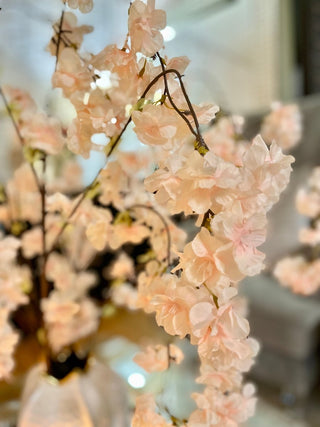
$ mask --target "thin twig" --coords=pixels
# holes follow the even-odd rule
[[[2,98],[5,105],[7,111],[14,127],[19,139],[22,146],[24,145],[24,140],[22,136],[19,128],[15,120],[8,102],[1,87],[0,88],[0,94]]]
[[[47,234],[46,225],[46,181],[45,177],[46,173],[47,158],[44,154],[43,161],[42,176],[42,180],[40,188],[41,202],[41,220],[42,242],[42,254],[40,260],[40,273],[39,277],[40,287],[40,292],[38,293],[40,296],[40,300],[42,300],[48,297],[50,291],[48,281],[46,275],[46,268],[48,256],[46,249],[46,238]],[[41,319],[41,324],[44,335],[43,340],[41,344],[44,352],[45,357],[45,361],[47,369],[48,369],[50,365],[51,351],[50,346],[48,340],[48,333],[43,314],[40,306]]]
[[[179,81],[181,89],[188,105],[191,114],[195,122],[196,127],[197,131],[196,135],[198,136],[197,139],[198,143],[203,147],[208,150],[208,148],[201,134],[199,123],[195,112],[187,93],[185,87],[183,83],[182,76],[178,70],[174,69],[166,69],[160,73],[150,82],[141,98],[143,98],[150,89],[160,78],[165,76],[168,74],[175,74]]]
[[[46,168],[46,155],[43,159],[43,164],[42,181],[40,189],[41,201],[41,222],[42,240],[41,275],[40,273],[41,281],[40,279],[41,290],[40,294],[42,299],[47,297],[49,292],[47,279],[46,278],[46,265],[48,256],[46,249],[46,184],[45,180]]]
[[[25,142],[18,125],[13,115],[12,111],[10,107],[7,99],[5,95],[1,86],[0,87],[0,95],[2,98],[9,116],[10,118],[19,140],[22,147],[26,146],[25,145]],[[41,191],[41,187],[38,176],[32,163],[29,163],[37,185],[39,191]]]
[[[177,106],[173,100],[169,90],[167,78],[166,74],[164,74],[164,82],[165,88],[164,95],[167,95],[169,100],[171,104],[174,109],[183,120],[185,121],[189,128],[192,134],[198,139],[198,134],[193,128],[193,127],[186,116],[185,115]],[[163,72],[165,72],[165,67],[162,59],[159,53],[157,51],[157,54],[156,54],[159,59],[161,65],[162,71]]]
[[[57,30],[54,25],[53,28],[55,32],[56,36],[60,34],[60,41],[63,43],[66,48],[68,48],[72,47],[72,43],[70,39],[64,34],[70,31],[66,31],[62,30],[60,33],[58,28],[58,30]],[[86,65],[87,70],[90,72],[92,80],[95,83],[97,79],[96,77],[92,72],[91,67],[90,69],[89,65]],[[77,49],[74,49],[74,51],[77,55],[81,61],[82,61],[86,64],[87,62],[80,54]],[[55,40],[53,36],[52,38],[52,42],[56,45],[57,45],[58,41]],[[56,63],[56,68],[57,66],[57,61]]]
[[[62,29],[64,17],[64,9],[61,14],[60,22],[59,24],[57,44],[56,53],[55,71],[56,71],[58,63],[59,57],[60,44],[61,40]]]

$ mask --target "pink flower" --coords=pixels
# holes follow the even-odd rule
[[[124,207],[124,201],[122,196],[120,195],[127,192],[129,188],[129,180],[128,176],[122,168],[118,162],[110,162],[105,169],[101,172],[99,176],[99,180],[101,191],[99,196],[99,200],[102,204],[107,205],[111,204],[119,210],[122,210]]]
[[[70,293],[64,293],[56,291],[52,291],[48,298],[41,300],[41,307],[44,314],[44,318],[48,329],[48,334],[50,345],[54,352],[58,352],[64,347],[71,344],[97,330],[100,311],[87,297],[78,302],[74,301],[70,297]]]
[[[133,111],[132,118],[135,125],[134,130],[142,143],[153,146],[162,145],[170,148],[176,144],[181,142],[186,136],[189,136],[189,129],[183,120],[178,116],[174,110],[170,109],[164,105],[159,105],[149,104],[144,107],[142,112],[138,111]]]
[[[220,390],[222,392],[226,392],[232,389],[239,389],[243,378],[240,371],[234,367],[229,367],[225,368],[222,366],[218,367],[213,364],[211,360],[203,359],[200,366],[200,376],[196,380],[198,383],[213,387]]]
[[[113,225],[111,234],[108,243],[111,249],[116,250],[125,243],[134,243],[136,244],[141,242],[148,237],[150,232],[148,228],[142,225],[136,224],[134,222],[131,224],[122,223]]]
[[[320,192],[320,168],[319,166],[315,168],[314,168],[312,172],[311,176],[308,181],[308,184],[311,189],[311,190]]]
[[[196,115],[200,124],[208,124],[216,117],[216,113],[219,111],[219,107],[213,104],[203,104],[199,105],[193,105]]]
[[[301,215],[307,216],[311,218],[314,218],[320,215],[320,192],[313,191],[309,192],[303,189],[300,189],[297,194],[296,199],[296,207],[298,211]]]
[[[28,93],[20,89],[5,85],[3,88],[3,91],[9,103],[10,108],[13,115],[18,121],[26,121],[31,118],[37,109],[36,105],[34,101]]]
[[[211,227],[214,233],[219,239],[233,242],[233,256],[240,270],[243,274],[251,276],[259,273],[263,267],[264,254],[255,248],[259,246],[265,241],[266,231],[266,216],[263,212],[245,215],[241,206],[240,202],[235,202],[229,209],[222,212],[215,216],[211,222]]]
[[[198,409],[191,414],[188,424],[189,427],[238,427],[240,423],[244,422],[254,414],[256,400],[253,396],[254,392],[254,388],[251,384],[247,384],[243,388],[241,393],[237,392],[227,393],[224,394],[210,387],[206,388],[203,394],[194,393],[192,397],[194,398],[199,409]]]
[[[57,212],[61,213],[67,217],[68,213],[71,209],[72,205],[72,201],[65,195],[59,192],[57,192],[47,197],[46,204],[46,208],[48,212],[53,212],[51,213]]]
[[[313,246],[320,244],[320,222],[318,221],[315,228],[305,228],[299,231],[299,241],[304,244],[307,244]]]
[[[24,220],[29,221],[32,223],[39,223],[41,216],[40,196],[34,176],[30,167],[31,166],[25,163],[15,170],[13,178],[8,183],[6,188],[7,192],[9,212],[11,221],[18,220]]]
[[[23,255],[27,258],[32,258],[38,255],[42,254],[43,250],[42,234],[42,230],[40,227],[36,227],[32,229],[23,233],[21,241],[22,243],[22,247]]]
[[[210,209],[216,213],[222,208],[217,202],[219,199],[219,194],[224,194],[226,189],[230,190],[236,187],[240,180],[239,170],[234,165],[219,158],[210,151],[203,157],[196,151],[193,151],[187,160],[184,167],[178,170],[176,174],[183,183],[180,187],[179,204],[184,204],[191,207],[191,211],[184,208],[186,214],[196,212],[194,213],[202,214],[206,212]]]
[[[132,259],[125,252],[121,252],[117,259],[112,264],[110,270],[110,276],[114,279],[133,279],[134,277],[134,263]]]
[[[95,284],[96,280],[95,274],[89,271],[85,271],[75,272],[71,266],[67,258],[55,252],[52,252],[49,257],[46,266],[46,278],[55,283],[55,288],[63,293],[73,291],[69,295],[70,299],[72,297],[76,299],[85,295],[89,288]]]
[[[68,138],[67,143],[69,150],[76,154],[78,154],[85,158],[89,158],[92,147],[91,137],[95,132],[91,122],[89,114],[80,112],[77,117],[73,120],[68,129],[67,134]]]
[[[190,333],[192,328],[190,316],[190,308],[200,301],[209,299],[208,292],[203,288],[197,289],[177,278],[176,276],[167,274],[154,280],[149,286],[149,290],[150,299],[148,304],[145,305],[148,312],[156,311],[156,322],[165,329],[165,331],[171,335],[177,335],[181,338]]]
[[[91,11],[93,7],[93,0],[67,0],[68,4],[68,5],[70,8],[75,9],[79,8],[79,10],[83,13],[87,13]],[[64,4],[66,0],[62,0],[63,2]]]
[[[4,264],[12,262],[16,258],[18,249],[19,249],[21,245],[21,241],[15,237],[11,236],[4,237],[0,235],[0,262]]]
[[[111,298],[115,305],[120,306],[124,306],[131,310],[136,310],[138,307],[137,303],[138,299],[137,290],[131,285],[127,283],[119,283],[121,284],[116,284],[111,287]]]
[[[147,373],[156,372],[167,370],[169,366],[169,350],[167,346],[161,345],[154,346],[149,346],[142,352],[135,355],[133,359],[135,363],[142,367]]]
[[[204,138],[207,145],[214,154],[222,158],[227,161],[233,162],[234,158],[234,154],[236,150],[235,135],[234,125],[229,117],[222,117],[211,127],[204,133]]]
[[[259,346],[256,340],[249,338],[244,338],[244,334],[248,331],[248,324],[243,323],[242,320],[234,325],[233,331],[224,327],[223,322],[217,317],[217,321],[211,331],[208,331],[207,335],[198,341],[198,351],[202,360],[204,359],[210,362],[219,372],[227,369],[234,368],[240,372],[246,372],[250,369],[254,362],[254,358],[257,354],[259,350]]]
[[[205,283],[214,291],[214,285],[222,276],[226,276],[233,281],[237,281],[244,277],[240,271],[232,255],[233,251],[232,243],[226,244],[211,234],[206,228],[202,227],[200,231],[191,243],[186,245],[183,253],[180,258],[180,262],[176,269],[182,268],[186,279],[191,283],[198,286]]]
[[[195,213],[202,214],[211,209],[217,212],[222,209],[219,200],[219,196],[225,195],[227,189],[236,189],[241,179],[240,171],[231,163],[225,162],[209,151],[203,158],[198,152],[194,150],[183,159],[183,164],[175,168],[169,164],[166,169],[159,169],[153,174],[145,180],[145,185],[148,191],[157,192],[155,197],[159,204],[166,205],[171,213],[176,213],[183,212],[187,215]]]
[[[85,92],[90,92],[90,83],[92,82],[92,78],[90,73],[85,64],[81,61],[79,57],[73,48],[65,48],[59,56],[59,60],[57,70],[53,75],[52,80],[53,87],[61,87],[65,96],[69,97],[80,91],[82,94],[82,99]]]
[[[162,371],[167,370],[171,361],[177,364],[180,364],[184,357],[183,353],[178,347],[172,344],[166,346],[162,345],[148,346],[144,351],[139,353],[134,356],[133,360],[147,372],[149,373]]]
[[[278,201],[280,194],[288,184],[291,171],[291,164],[294,160],[293,156],[284,155],[278,145],[274,142],[272,143],[269,151],[265,143],[260,135],[256,136],[248,150],[243,154],[242,180],[240,190],[247,194],[247,200],[241,201],[245,209],[248,204],[247,209],[260,210],[268,211],[274,203]]]
[[[96,208],[95,211],[96,214],[94,219],[92,221],[88,226],[86,230],[86,235],[89,241],[95,249],[100,251],[103,250],[106,245],[109,241],[112,231],[111,223],[112,219],[112,216],[109,210],[101,208]]]
[[[62,30],[65,34],[65,38],[67,38],[67,43],[72,46],[75,46],[78,50],[82,43],[84,35],[89,33],[93,31],[93,27],[85,25],[77,26],[77,18],[75,14],[71,12],[65,12],[63,17]],[[49,45],[47,47],[51,54],[55,56],[57,51],[58,35],[55,33],[59,30],[60,24],[60,18],[53,26],[55,34],[50,41]],[[60,40],[59,53],[65,48],[64,42]],[[62,38],[64,38],[63,35],[62,33]],[[73,4],[75,1],[73,0]]]
[[[64,145],[65,141],[62,132],[61,125],[58,120],[52,117],[49,117],[42,113],[39,113],[34,115],[26,122],[21,127],[21,133],[27,146],[37,149],[41,150],[49,154],[58,154],[62,149]]]
[[[14,350],[19,338],[17,333],[12,330],[8,323],[4,323],[1,319],[0,326],[0,340],[1,344],[0,349],[0,379],[8,378],[14,366],[14,360],[13,356]]]
[[[290,288],[293,292],[305,295],[309,295],[315,292],[320,286],[320,260],[318,259],[312,262],[308,262],[301,256],[294,257],[287,257],[278,262],[274,270],[274,275],[280,282],[283,285]]]
[[[143,308],[146,312],[150,313],[154,311],[153,307],[149,305],[153,296],[153,292],[154,286],[157,293],[163,293],[166,286],[167,280],[171,281],[176,279],[166,276],[162,277],[166,280],[160,280],[159,276],[163,273],[164,265],[155,260],[150,260],[146,265],[144,270],[139,275],[137,280],[138,284],[138,300],[137,305],[139,308]]]
[[[55,176],[53,181],[47,183],[48,192],[62,192],[66,194],[74,193],[78,193],[83,188],[83,184],[82,169],[80,165],[76,159],[65,159],[61,166],[61,170],[58,176]]]
[[[3,313],[8,313],[15,310],[19,305],[26,304],[29,299],[24,290],[30,290],[32,286],[31,277],[31,272],[27,266],[19,267],[11,263],[7,264],[0,265],[0,306]]]
[[[183,360],[184,359],[184,355],[181,349],[177,346],[173,344],[169,344],[169,356],[170,360],[179,365]]]
[[[128,28],[131,41],[131,49],[135,52],[139,52],[149,57],[153,56],[156,52],[162,48],[163,44],[163,38],[159,30],[163,29],[166,24],[166,15],[163,10],[155,9],[155,0],[147,0],[147,4],[140,0],[134,0],[129,10]]]
[[[131,422],[133,427],[165,427],[172,426],[172,422],[168,423],[157,411],[157,405],[152,394],[145,394],[140,396],[136,400],[136,408]]]
[[[55,323],[53,322],[67,323],[71,321],[74,316],[78,313],[79,309],[79,304],[65,297],[60,293],[56,292],[52,292],[49,299],[43,301],[43,309],[45,313],[45,318],[47,323]]]
[[[283,150],[287,150],[295,146],[300,141],[302,132],[302,121],[301,114],[297,105],[293,104],[287,105],[283,105],[279,102],[272,105],[272,112],[264,118],[261,130],[261,134],[265,141],[270,145],[274,140]]]
[[[181,179],[177,177],[173,171],[159,168],[159,169],[145,179],[145,185],[146,189],[150,192],[156,192],[155,197],[158,203],[161,205],[167,206],[170,212],[178,213],[178,209],[176,207],[176,202],[177,196],[180,192]]]

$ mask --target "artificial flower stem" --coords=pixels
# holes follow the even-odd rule
[[[56,71],[59,59],[60,44],[61,42],[62,29],[64,17],[64,9],[61,14],[61,15],[58,32],[57,37],[58,35],[57,41],[56,54],[55,71]]]
[[[25,145],[24,139],[22,135],[21,134],[19,127],[12,113],[11,109],[5,96],[1,86],[0,87],[0,95],[2,98],[9,116],[10,118],[19,140],[22,147]],[[40,192],[40,184],[38,176],[32,163],[29,163],[36,182],[37,186]]]
[[[183,120],[185,121],[189,128],[192,134],[198,139],[199,137],[198,133],[194,130],[191,124],[185,115],[177,106],[174,102],[170,93],[168,85],[167,78],[166,74],[164,74],[164,82],[165,88],[164,95],[167,96],[171,104],[174,109]],[[157,54],[156,54],[159,59],[161,67],[163,72],[165,72],[165,68],[163,60],[159,53],[157,51]]]

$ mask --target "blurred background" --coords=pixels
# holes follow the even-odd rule
[[[165,52],[169,57],[185,55],[192,59],[186,74],[190,96],[193,102],[213,101],[228,112],[244,115],[247,121],[246,132],[253,137],[258,132],[262,115],[269,111],[272,101],[297,102],[302,111],[304,131],[302,141],[292,152],[296,159],[290,185],[280,202],[270,214],[269,239],[263,250],[267,253],[267,268],[264,274],[246,281],[241,288],[244,295],[248,298],[252,333],[261,343],[262,350],[250,377],[257,385],[260,400],[256,417],[248,425],[254,427],[275,426],[320,426],[320,420],[320,299],[318,295],[299,297],[281,287],[270,273],[276,261],[299,247],[298,230],[306,220],[296,212],[294,201],[297,189],[304,186],[312,168],[320,163],[320,0],[158,0],[155,5],[167,11],[167,27],[163,33],[166,44]],[[40,107],[50,112],[65,114],[65,108],[52,92],[50,82],[56,60],[44,50],[52,35],[51,24],[60,18],[61,0],[49,0],[42,2],[35,0],[0,0],[0,84],[9,84],[30,91]],[[94,0],[94,10],[88,15],[78,14],[80,24],[94,25],[94,32],[86,36],[82,49],[94,53],[99,52],[106,44],[115,43],[122,44],[126,33],[128,0]],[[115,358],[124,362],[113,365],[127,381],[134,370],[127,373],[129,360],[136,348],[126,336],[127,341],[118,340],[101,350],[108,360]],[[6,157],[6,148],[9,141],[6,127],[0,124],[1,147],[0,181],[8,178],[10,171]],[[88,175],[104,161],[97,154],[86,163]],[[175,387],[189,379],[182,370],[175,375]],[[136,321],[139,329],[145,320],[142,316]],[[197,359],[190,349],[190,365]]]

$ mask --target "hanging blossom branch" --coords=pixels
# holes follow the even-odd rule
[[[90,58],[90,64],[80,58],[76,49],[67,49],[66,38],[78,48],[88,28],[77,27],[75,17],[66,12],[60,28],[60,42],[50,41],[50,52],[59,58],[52,82],[54,87],[59,87],[75,107],[77,114],[68,128],[66,141],[57,144],[57,138],[41,132],[40,142],[28,139],[28,143],[49,155],[61,153],[64,142],[72,152],[88,158],[95,146],[91,136],[101,132],[110,140],[105,150],[107,160],[104,168],[99,170],[94,180],[74,200],[60,193],[77,194],[66,187],[66,179],[47,194],[48,184],[42,188],[41,199],[29,210],[30,201],[23,203],[19,213],[35,227],[10,244],[21,248],[26,257],[47,260],[46,278],[53,286],[49,291],[45,288],[40,302],[50,355],[58,358],[60,352],[97,330],[101,312],[89,297],[89,288],[96,284],[96,276],[88,270],[92,254],[104,254],[105,250],[113,252],[116,259],[108,268],[111,279],[118,279],[122,284],[109,288],[112,301],[155,314],[156,321],[169,335],[181,338],[187,337],[197,347],[200,363],[200,375],[197,381],[205,385],[203,393],[193,395],[198,407],[189,417],[187,427],[240,424],[253,414],[255,402],[253,386],[243,383],[243,374],[249,370],[258,351],[258,344],[248,336],[250,329],[237,298],[237,283],[246,276],[259,273],[263,266],[264,255],[257,248],[265,240],[266,214],[278,199],[289,179],[292,157],[283,155],[275,142],[269,149],[259,135],[251,142],[234,143],[231,148],[217,144],[213,132],[207,133],[199,127],[211,123],[218,109],[215,105],[193,106],[185,89],[183,75],[188,62],[186,58],[173,58],[165,64],[159,52],[164,43],[160,31],[166,25],[165,12],[155,9],[153,1],[134,0],[129,8],[128,39],[124,51],[112,44]],[[146,395],[138,397],[132,427],[157,424],[165,426],[186,425],[185,421],[165,412],[154,396]],[[168,360],[168,349],[159,345],[144,351],[139,363],[147,369],[151,366],[167,370],[173,360],[177,364],[183,358],[177,349],[169,349],[172,359]],[[139,140],[152,149],[132,154],[119,152],[111,158],[130,122]],[[198,234],[185,245],[186,233],[175,226],[169,217],[177,214],[197,216]],[[141,264],[136,255],[124,254],[126,244],[141,245],[146,249]],[[104,71],[111,76],[107,86],[92,85],[92,69],[100,77]],[[178,253],[178,263],[172,271],[167,271],[171,253]],[[39,212],[42,216],[41,226],[46,235],[39,244]],[[140,212],[142,219],[129,211],[143,205],[146,212]],[[70,231],[60,243],[59,238],[71,221]],[[161,85],[162,97],[157,101],[156,83]],[[51,119],[41,114],[36,125],[37,134],[39,122]],[[83,253],[78,257],[79,240],[84,247]],[[158,54],[160,66],[150,59]],[[8,207],[12,202],[12,197],[8,191]],[[19,181],[10,184],[17,190]],[[197,142],[191,144],[190,132]],[[35,112],[32,105],[28,118]],[[138,57],[144,58],[143,68]],[[55,250],[59,240],[61,250]]]
[[[168,62],[167,69],[159,53],[163,41],[158,30],[165,25],[164,13],[154,9],[154,5],[135,0],[129,8],[129,37],[125,51],[110,46],[91,58],[93,69],[117,74],[117,86],[105,91],[92,90],[80,74],[74,81],[78,96],[73,99],[73,93],[63,84],[64,70],[59,68],[54,78],[54,84],[62,89],[78,111],[78,117],[74,120],[71,134],[76,152],[88,156],[91,145],[81,139],[81,130],[93,135],[98,129],[87,118],[88,111],[96,115],[95,101],[103,111],[104,106],[119,125],[125,120],[112,99],[120,99],[126,94],[127,103],[134,106],[120,133],[116,134],[109,121],[102,119],[106,130],[99,128],[111,139],[107,149],[107,158],[113,153],[129,123],[133,122],[135,132],[142,143],[157,148],[157,170],[145,179],[145,188],[154,195],[155,202],[165,207],[170,214],[198,215],[199,232],[179,256],[179,263],[172,272],[166,273],[163,267],[148,263],[146,271],[138,277],[137,307],[155,313],[156,321],[169,335],[189,336],[192,344],[197,345],[201,364],[200,382],[206,385],[203,395],[193,395],[199,407],[190,417],[188,425],[192,427],[200,422],[209,426],[212,419],[218,419],[221,425],[227,425],[230,417],[235,424],[244,421],[254,410],[253,388],[242,384],[242,374],[248,370],[258,349],[255,341],[249,338],[249,324],[236,307],[237,282],[247,275],[257,274],[263,266],[263,254],[255,248],[263,241],[267,210],[276,202],[288,179],[292,158],[283,156],[275,145],[272,146],[272,159],[263,140],[258,137],[240,153],[235,149],[227,160],[205,142],[200,130],[200,120],[187,94],[180,70],[184,69],[185,60],[178,61],[179,70]],[[162,416],[156,413],[157,403],[146,395],[138,399],[132,426],[139,427],[155,421],[167,425]],[[109,162],[107,167],[99,171],[93,183],[84,191],[87,195],[99,181],[103,199],[109,200],[113,180],[119,180],[116,162]],[[97,221],[87,229],[87,237],[97,247],[103,247],[103,243],[118,247],[106,224]],[[271,186],[267,198],[245,186],[250,177],[265,176]],[[159,103],[146,98],[161,78],[164,83],[164,93]],[[208,107],[204,111],[201,123],[208,123],[213,119],[216,109]],[[154,77],[155,65],[146,59],[158,56],[162,71]],[[173,94],[169,90],[169,78],[176,78],[180,83]],[[151,79],[138,99],[133,95],[139,92],[142,82]],[[142,68],[135,60],[138,52],[146,57]],[[242,409],[229,414],[227,409],[233,403]],[[141,32],[141,19],[150,25],[149,31]],[[84,95],[88,102],[85,108],[76,101]],[[194,147],[189,147],[190,132],[197,139]],[[159,353],[152,351],[145,355],[150,360]],[[178,106],[186,102],[188,111],[181,111]],[[174,112],[162,101],[166,96]],[[130,226],[123,224],[123,232],[129,232]],[[258,181],[251,184],[255,188],[262,188]],[[78,208],[84,199],[83,194],[76,204]],[[128,85],[128,75],[132,75],[132,86]],[[260,237],[251,241],[250,236],[256,234]],[[272,162],[276,151],[277,166]],[[251,159],[260,159],[253,165]],[[194,124],[187,118],[190,114]]]
[[[148,85],[137,102],[144,100],[147,94],[162,77],[166,78],[167,75],[174,74],[178,79],[183,90],[183,93],[186,100],[191,106],[192,115],[195,119],[195,123],[197,123],[197,132],[195,132],[191,124],[185,116],[175,105],[170,95],[170,101],[177,112],[179,112],[179,116],[184,118],[188,122],[188,126],[192,134],[196,136],[199,145],[197,146],[208,149],[201,135],[197,118],[189,98],[183,84],[182,76],[176,69],[167,69],[158,74]],[[53,251],[65,229],[69,224],[71,219],[91,191],[97,184],[99,176],[106,166],[100,168],[93,180],[78,196],[79,198],[66,218],[49,251],[48,255]],[[132,121],[132,115],[130,115],[123,128],[116,138],[112,139],[110,143],[107,147],[106,156],[107,160],[111,156],[119,143],[128,126]],[[166,91],[169,95],[169,91],[167,88]]]

